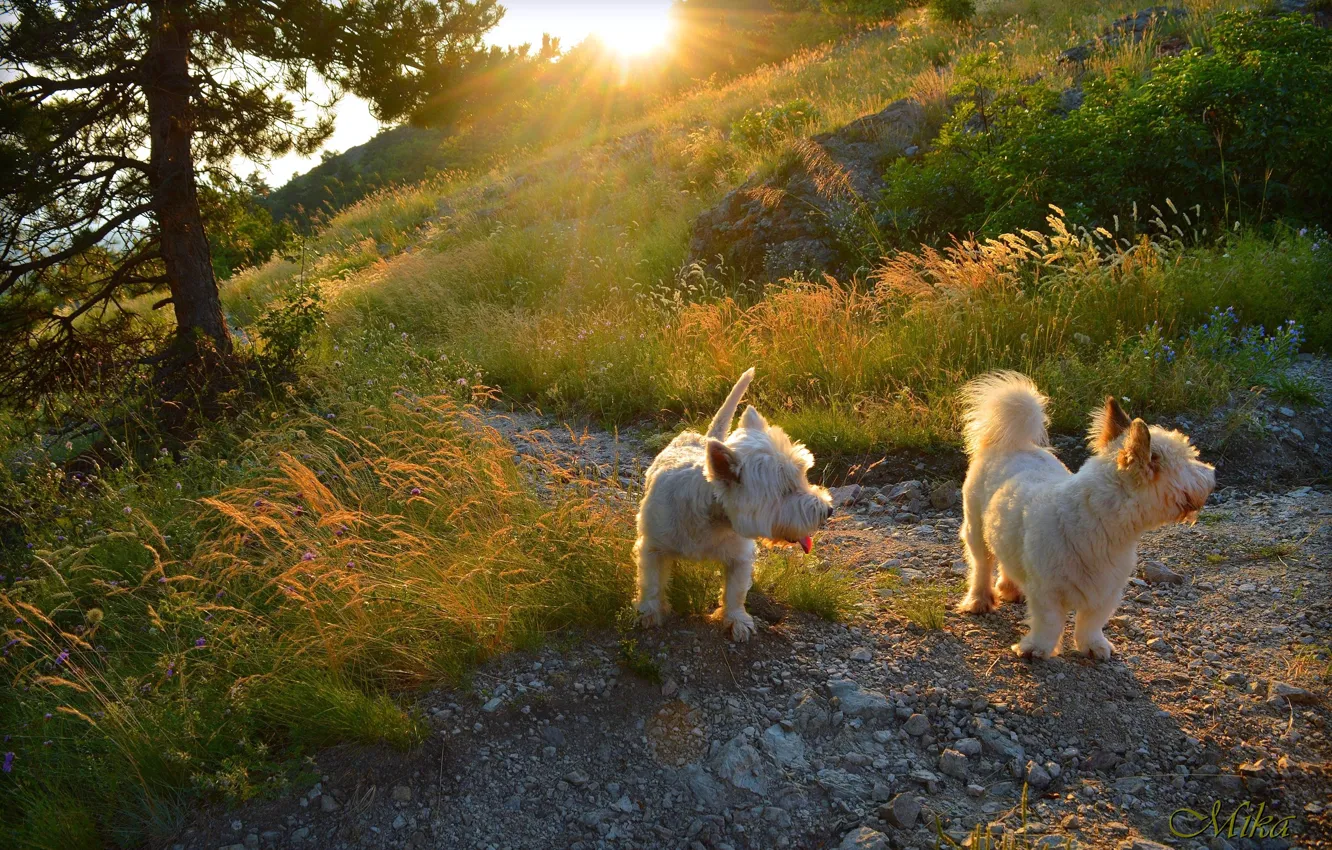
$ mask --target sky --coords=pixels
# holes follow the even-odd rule
[[[565,49],[572,47],[594,33],[613,46],[619,44],[631,51],[649,46],[664,37],[666,15],[672,0],[504,0],[500,1],[507,11],[500,24],[486,36],[487,43],[508,46],[529,42],[539,46],[543,32],[559,37]],[[339,104],[336,114],[336,128],[324,150],[340,152],[369,140],[379,131],[380,125],[372,116],[366,102],[348,95]],[[320,161],[319,153],[307,158],[292,154],[265,164],[236,164],[241,175],[257,169],[272,187],[281,186],[296,174],[305,172]]]

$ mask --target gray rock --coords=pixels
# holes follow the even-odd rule
[[[394,802],[404,803],[412,801],[413,796],[412,790],[409,786],[401,785],[397,785],[392,790],[391,797]]]
[[[1125,840],[1118,845],[1118,850],[1172,850],[1167,846],[1148,839],[1139,837]]]
[[[793,720],[796,728],[806,735],[818,733],[824,731],[829,727],[831,720],[831,713],[826,702],[811,689],[806,689],[800,696],[793,712]]]
[[[910,830],[914,828],[921,812],[921,805],[919,801],[912,793],[902,793],[893,798],[890,802],[880,807],[878,813],[881,820],[899,829]]]
[[[831,796],[837,799],[848,801],[859,801],[868,796],[872,791],[872,783],[864,777],[836,768],[826,768],[818,771],[814,780]]]
[[[622,813],[632,813],[638,811],[638,807],[627,794],[619,797],[615,802],[611,804],[611,808]]]
[[[1041,791],[1046,788],[1052,783],[1052,778],[1046,768],[1034,761],[1029,761],[1026,766],[1025,773],[1025,780],[1031,787]]]
[[[1316,701],[1316,697],[1313,693],[1306,689],[1278,681],[1273,681],[1269,684],[1267,702],[1280,706],[1290,703],[1295,704],[1310,704]]]
[[[724,796],[724,789],[717,781],[697,764],[691,764],[685,770],[685,784],[698,804],[709,810],[717,810],[722,805]]]
[[[767,765],[760,754],[746,739],[743,733],[728,741],[710,761],[710,767],[720,779],[742,789],[761,795],[766,793],[769,781]]]
[[[321,796],[321,810],[326,813],[330,813],[338,810],[340,806],[331,794],[325,794]]]
[[[931,726],[928,718],[921,714],[917,713],[910,716],[903,726],[903,730],[909,735],[913,737],[922,737],[930,731]]]
[[[869,662],[873,660],[873,654],[871,650],[865,647],[862,646],[858,647],[854,647],[849,654],[850,660],[860,662]]]
[[[1025,759],[1025,751],[1022,745],[1005,734],[991,727],[982,727],[976,731],[976,735],[982,742],[984,750],[1006,762],[1016,759],[1020,761]]]
[[[780,725],[775,724],[765,729],[760,738],[760,747],[779,765],[785,768],[803,768],[807,766],[805,742],[797,732],[784,730]]]
[[[1117,791],[1138,796],[1142,795],[1146,789],[1146,781],[1142,777],[1136,776],[1128,776],[1117,778],[1114,784]]]
[[[775,281],[798,271],[825,271],[836,275],[853,269],[857,261],[838,238],[835,224],[879,196],[884,187],[884,161],[918,142],[929,126],[925,109],[912,99],[897,100],[878,113],[861,118],[833,132],[816,135],[800,144],[800,155],[791,166],[772,176],[756,177],[723,197],[718,204],[694,220],[687,263],[714,269],[719,262],[740,278]]]
[[[903,504],[922,500],[924,491],[922,483],[916,480],[909,480],[897,484],[886,492],[886,499],[891,502]]]
[[[953,748],[968,757],[980,756],[983,750],[983,746],[980,740],[972,737],[958,739],[953,745]]]
[[[845,507],[850,506],[860,501],[864,489],[858,484],[851,484],[843,486],[832,488],[829,492],[834,507]]]
[[[564,733],[560,728],[553,726],[546,726],[541,729],[540,737],[547,745],[558,747],[563,747],[566,741]]]
[[[493,713],[499,709],[503,702],[502,698],[497,696],[498,697],[493,697],[482,706],[482,711],[489,713]]]
[[[889,850],[889,845],[887,837],[878,831],[862,826],[846,834],[838,846],[838,850]]]
[[[931,491],[929,499],[932,506],[937,510],[946,510],[956,505],[960,500],[960,492],[957,483],[950,480],[942,483]]]
[[[892,705],[882,693],[862,690],[859,685],[849,679],[833,679],[828,682],[828,687],[831,694],[840,700],[840,708],[846,715],[856,717],[886,717],[892,715]]]
[[[1184,582],[1184,576],[1175,572],[1159,560],[1151,560],[1143,563],[1141,567],[1142,576],[1149,584],[1165,584],[1178,585]]]
[[[946,749],[939,755],[939,766],[940,772],[964,782],[967,780],[969,772],[967,759],[966,755],[954,749]]]

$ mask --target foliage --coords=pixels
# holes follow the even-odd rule
[[[807,100],[800,99],[767,108],[748,111],[731,125],[731,137],[734,142],[748,148],[757,148],[773,146],[783,139],[805,135],[808,128],[819,121],[818,110]]]
[[[287,375],[305,359],[307,345],[320,326],[324,324],[326,313],[319,284],[309,281],[298,281],[285,302],[268,310],[255,324],[265,344],[259,357],[268,369]]]
[[[200,203],[209,239],[210,254],[215,275],[220,280],[229,279],[238,270],[263,265],[275,254],[287,246],[294,236],[291,225],[284,221],[274,221],[272,214],[261,199],[268,194],[268,187],[254,175],[246,181],[233,181],[223,175],[217,178],[219,185],[206,184],[200,187]]]
[[[790,551],[771,551],[761,560],[756,570],[754,587],[763,594],[794,609],[811,613],[830,621],[842,620],[851,613],[858,593],[853,584],[851,574],[840,566],[821,563],[818,558],[803,557]]]
[[[1332,207],[1332,178],[1316,165],[1332,154],[1332,107],[1322,95],[1332,84],[1332,34],[1297,16],[1266,17],[1252,13],[1223,14],[1209,34],[1212,51],[1193,50],[1157,61],[1145,79],[1128,73],[1083,78],[1083,105],[1065,114],[1058,93],[1041,82],[1026,84],[1001,71],[1006,59],[995,51],[958,64],[955,92],[965,97],[933,150],[918,163],[899,159],[888,171],[883,221],[902,243],[935,242],[950,234],[970,231],[991,235],[1035,225],[1051,203],[1067,211],[1071,221],[1089,227],[1131,221],[1147,225],[1137,214],[1164,197],[1186,198],[1206,213],[1196,225],[1229,226],[1237,220],[1260,222],[1281,215],[1320,221]]]
[[[930,14],[940,21],[955,23],[969,21],[975,16],[976,10],[974,0],[929,0],[928,7]]]

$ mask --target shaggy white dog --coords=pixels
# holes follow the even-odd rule
[[[739,429],[729,432],[739,402],[754,376],[752,367],[740,377],[704,435],[689,430],[679,435],[657,456],[646,475],[646,490],[638,516],[638,537],[634,549],[638,570],[637,611],[644,626],[658,626],[670,610],[664,594],[674,564],[678,559],[719,561],[725,568],[724,595],[717,613],[734,641],[746,641],[756,630],[752,617],[744,609],[745,598],[751,585],[757,538],[800,544],[807,554],[812,546],[811,534],[826,521],[832,511],[829,492],[808,482],[807,474],[813,463],[812,455],[802,444],[792,442],[780,427],[770,426],[752,406],[746,407]]]
[[[1093,417],[1088,440],[1093,454],[1075,475],[1047,447],[1045,398],[1030,379],[1013,372],[993,372],[974,381],[965,389],[964,436],[970,464],[963,490],[964,518],[961,534],[970,566],[970,588],[957,610],[978,615],[996,607],[991,571],[998,562],[998,597],[1009,602],[1027,596],[1029,633],[1012,649],[1023,656],[1050,657],[1058,652],[1068,610],[1075,611],[1074,643],[1077,651],[1104,660],[1114,649],[1102,633],[1136,565],[1137,543],[1143,532],[1171,522],[1194,521],[1215,485],[1214,467],[1200,461],[1187,436],[1129,418],[1112,396]]]

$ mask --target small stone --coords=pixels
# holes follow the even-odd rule
[[[855,503],[860,499],[863,489],[859,484],[852,484],[833,488],[828,492],[835,507],[844,507],[849,506]]]
[[[939,768],[941,772],[948,776],[964,781],[968,778],[969,773],[966,755],[954,749],[945,749],[939,758]]]
[[[672,678],[668,678],[663,684],[661,690],[662,695],[668,697],[672,696],[678,692],[678,683]]]
[[[393,801],[403,803],[410,802],[413,797],[413,793],[410,787],[403,785],[397,785],[392,789],[391,796]]]
[[[930,493],[930,503],[936,510],[943,511],[956,505],[960,499],[960,493],[957,483],[950,480],[942,483]]]
[[[976,797],[983,797],[986,793],[986,788],[982,785],[972,783],[967,785],[966,790],[969,796]]]
[[[1229,686],[1242,688],[1247,684],[1247,680],[1245,676],[1237,671],[1232,671],[1225,674],[1221,679],[1222,683]]]
[[[321,810],[326,813],[330,813],[338,810],[340,806],[331,794],[324,794],[321,798]]]
[[[838,850],[889,850],[889,844],[886,836],[875,830],[862,826],[846,834],[838,846]]]
[[[487,701],[482,707],[482,711],[489,713],[493,713],[499,709],[503,702],[501,697],[496,696]]]
[[[564,778],[566,782],[576,787],[581,787],[585,785],[590,781],[590,777],[584,772],[580,770],[574,770],[566,774]]]
[[[1159,654],[1165,655],[1173,653],[1173,647],[1163,639],[1158,637],[1148,640],[1146,646],[1150,649]]]
[[[1052,781],[1050,774],[1044,767],[1033,760],[1027,763],[1025,773],[1025,778],[1028,784],[1035,789],[1042,790],[1049,786]]]
[[[637,807],[627,794],[622,796],[611,805],[612,808],[623,813],[630,813],[637,812]]]
[[[1118,778],[1115,782],[1115,788],[1120,792],[1137,796],[1142,795],[1146,789],[1146,782],[1142,777],[1134,776]]]
[[[1269,684],[1268,693],[1268,702],[1275,705],[1283,705],[1287,703],[1298,704],[1309,704],[1316,701],[1315,695],[1306,689],[1278,681],[1273,681]]]
[[[927,717],[921,714],[917,713],[910,716],[903,726],[903,730],[909,735],[916,737],[922,737],[930,731],[931,727],[930,723]]]
[[[391,823],[391,828],[395,830],[403,829],[406,826],[407,822],[405,818],[402,814],[398,814]]]
[[[1123,842],[1119,845],[1118,850],[1172,850],[1168,846],[1143,838],[1134,838]]]
[[[871,796],[874,801],[881,803],[889,801],[892,797],[892,792],[890,786],[883,782],[875,782],[871,791]]]
[[[1278,412],[1283,416],[1287,418],[1293,418],[1295,415],[1295,411],[1288,407],[1283,406],[1278,408]]]
[[[1151,584],[1165,584],[1178,585],[1184,583],[1184,576],[1173,571],[1161,561],[1151,560],[1143,563],[1141,570],[1144,579]]]
[[[973,757],[978,756],[982,753],[983,747],[981,741],[976,738],[969,737],[960,739],[954,743],[953,748],[968,757]]]
[[[878,812],[880,819],[889,824],[900,829],[909,830],[913,829],[920,814],[921,808],[920,802],[913,794],[901,793],[879,808]]]
[[[873,653],[867,647],[856,647],[851,650],[849,656],[850,660],[860,662],[869,662],[873,660]]]

